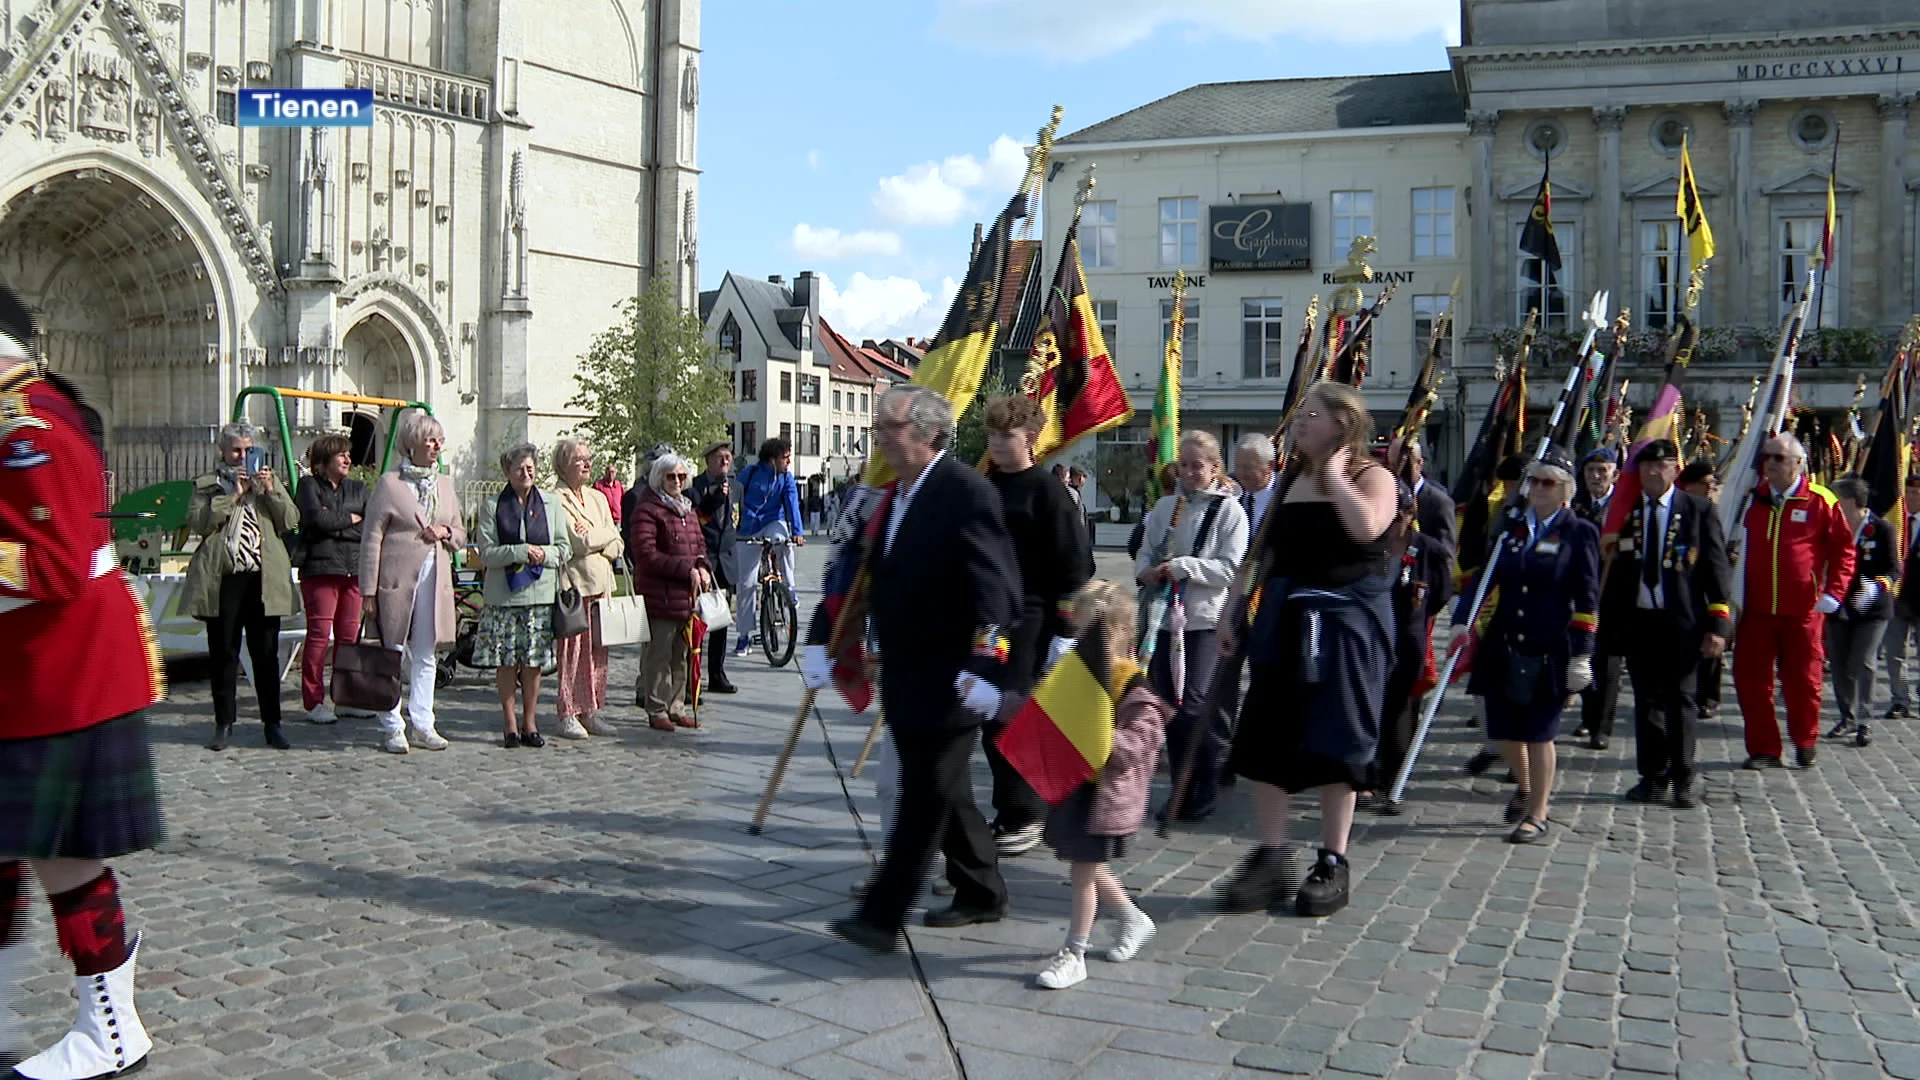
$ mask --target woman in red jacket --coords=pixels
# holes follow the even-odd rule
[[[690,652],[685,628],[692,615],[694,593],[713,587],[705,544],[697,515],[685,494],[694,470],[689,460],[671,452],[656,459],[649,470],[648,487],[635,502],[633,515],[626,523],[629,552],[634,564],[636,589],[645,600],[649,624],[649,640],[643,653],[639,695],[651,728],[663,731],[699,726],[686,707]]]

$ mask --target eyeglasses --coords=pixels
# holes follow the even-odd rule
[[[1561,482],[1560,479],[1542,476],[1536,476],[1531,478],[1531,483],[1535,486],[1551,488],[1560,486]]]
[[[1773,452],[1768,452],[1761,455],[1761,460],[1768,463],[1777,462],[1785,463],[1798,460],[1796,456],[1787,453]]]

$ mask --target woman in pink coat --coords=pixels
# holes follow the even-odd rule
[[[369,500],[363,525],[360,578],[365,608],[362,626],[377,626],[380,642],[395,650],[408,650],[406,699],[379,718],[386,753],[406,754],[410,745],[430,750],[444,750],[449,743],[436,732],[434,706],[437,647],[453,643],[456,629],[452,577],[453,556],[467,542],[457,495],[451,479],[438,471],[445,440],[443,425],[424,412],[408,413],[397,436],[403,462],[396,471],[381,475]]]

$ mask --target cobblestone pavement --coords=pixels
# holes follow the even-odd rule
[[[822,935],[866,870],[876,816],[869,782],[846,780],[866,727],[835,704],[811,722],[764,837],[745,828],[799,694],[798,676],[755,659],[732,666],[742,695],[709,698],[702,731],[660,735],[632,718],[633,658],[615,664],[618,737],[503,751],[491,687],[471,671],[441,697],[446,753],[379,754],[369,723],[292,727],[293,752],[262,750],[245,702],[239,746],[221,755],[202,750],[210,711],[205,683],[180,684],[154,720],[171,834],[165,850],[120,861],[132,927],[145,931],[139,1004],[158,1044],[148,1075],[160,1077],[816,1078],[1366,1076],[1920,1077],[1920,877],[1914,737],[1894,723],[1869,750],[1828,746],[1811,772],[1741,773],[1737,716],[1704,731],[1707,804],[1689,813],[1624,804],[1632,738],[1599,755],[1562,742],[1563,779],[1548,841],[1525,848],[1502,843],[1500,783],[1459,773],[1473,740],[1457,706],[1444,713],[1401,819],[1364,818],[1354,837],[1354,903],[1331,919],[1211,915],[1205,899],[1240,856],[1249,827],[1244,787],[1211,822],[1163,841],[1144,831],[1122,872],[1162,931],[1133,963],[1090,962],[1091,980],[1065,993],[1031,989],[1030,977],[1062,939],[1068,904],[1064,868],[1039,852],[1007,863],[1015,910],[1006,922],[959,931],[914,930],[912,954],[876,959]],[[31,928],[43,962],[22,1009],[37,1044],[64,1031],[70,1007],[43,904]],[[811,581],[821,553],[804,551],[802,580]],[[1103,570],[1123,575],[1125,561],[1103,553]]]

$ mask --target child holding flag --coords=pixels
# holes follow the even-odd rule
[[[1112,581],[1094,580],[1076,594],[1071,615],[1077,644],[1054,668],[1068,678],[1043,685],[1027,708],[1043,707],[1062,728],[1075,724],[1057,695],[1063,684],[1077,683],[1108,698],[1095,710],[1110,717],[1111,748],[1095,774],[1049,810],[1043,837],[1058,858],[1071,863],[1072,910],[1067,942],[1037,977],[1039,987],[1062,990],[1087,979],[1085,955],[1101,901],[1117,916],[1115,939],[1105,958],[1118,963],[1132,958],[1156,932],[1155,923],[1135,905],[1108,865],[1112,859],[1123,856],[1130,838],[1142,824],[1164,728],[1173,710],[1152,691],[1134,653],[1138,632],[1133,596]],[[1074,680],[1069,665],[1079,665],[1091,678]]]

